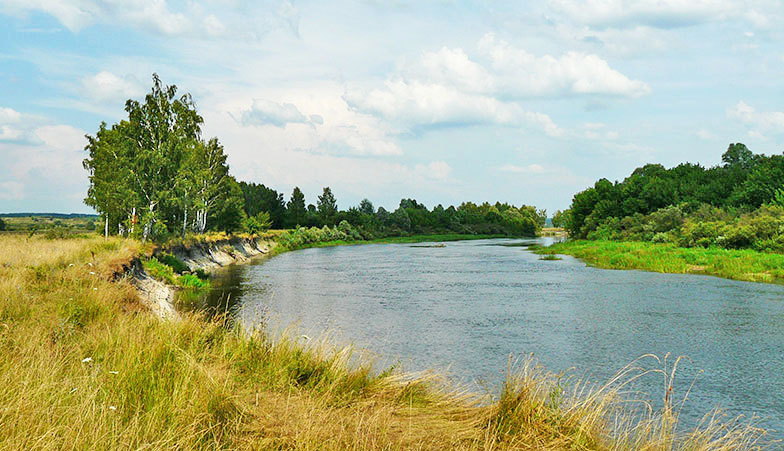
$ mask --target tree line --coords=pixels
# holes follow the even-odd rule
[[[431,209],[413,199],[402,199],[397,209],[388,211],[382,207],[377,208],[366,198],[356,206],[341,211],[330,188],[325,187],[315,203],[307,204],[301,190],[296,186],[287,201],[280,192],[261,184],[238,181],[230,174],[224,147],[216,137],[205,139],[200,131],[203,121],[190,94],[178,95],[177,86],[163,84],[157,74],[153,74],[153,87],[142,101],[128,100],[125,104],[126,118],[110,126],[103,122],[94,136],[87,135],[87,156],[83,164],[89,175],[89,187],[85,201],[102,216],[104,232],[160,240],[175,236],[216,230],[257,232],[268,228],[335,227],[344,221],[361,231],[362,237],[378,237],[419,233],[453,232],[475,234],[534,235],[545,224],[546,212],[527,205],[517,207],[506,203],[480,204],[465,202],[456,207],[439,205]]]
[[[721,164],[707,168],[691,163],[684,163],[668,169],[659,164],[648,164],[636,169],[621,182],[601,179],[591,187],[574,195],[569,211],[555,213],[559,222],[566,227],[571,237],[581,238],[645,240],[675,243],[684,246],[705,246],[716,245],[729,248],[753,247],[762,250],[784,250],[784,155],[755,154],[742,143],[732,143],[722,155]]]

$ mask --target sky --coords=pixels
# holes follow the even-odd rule
[[[643,163],[716,165],[729,143],[743,142],[755,153],[775,154],[784,151],[784,2],[777,0],[744,1],[702,0],[379,1],[101,0],[0,0],[0,212],[93,212],[83,202],[89,184],[83,167],[85,134],[95,134],[103,120],[110,125],[124,118],[124,100],[141,98],[150,90],[153,73],[191,95],[204,119],[203,136],[216,137],[224,144],[231,172],[240,180],[264,184],[289,195],[298,185],[312,204],[325,185],[332,188],[342,209],[369,198],[375,205],[395,209],[401,198],[413,198],[429,206],[485,201],[535,205],[551,212],[568,207],[573,195],[603,177],[620,181]]]

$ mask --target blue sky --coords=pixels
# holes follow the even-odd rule
[[[745,142],[754,152],[772,154],[784,151],[784,2],[777,0],[743,1],[711,0],[576,0],[456,2],[448,1],[244,1],[86,0],[0,0],[0,212],[91,212],[83,203],[88,181],[82,167],[84,134],[94,134],[102,120],[111,124],[123,118],[124,99],[141,97],[149,89],[153,72],[193,96],[204,119],[204,136],[217,136],[225,145],[232,172],[238,179],[263,183],[289,195],[294,186],[301,186],[309,203],[327,185],[333,188],[341,208],[357,204],[363,197],[393,209],[401,197],[412,197],[428,205],[497,200],[555,210],[568,207],[572,195],[602,177],[621,179],[648,161],[672,166],[684,161],[715,165],[730,142]]]

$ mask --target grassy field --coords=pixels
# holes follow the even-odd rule
[[[249,335],[222,320],[207,321],[194,314],[172,322],[157,320],[139,302],[134,288],[127,279],[114,280],[116,271],[142,250],[138,242],[116,238],[106,241],[98,237],[53,240],[9,234],[0,235],[0,449],[486,449],[594,449],[705,450],[754,449],[762,431],[738,423],[720,424],[711,416],[698,431],[676,433],[677,406],[635,420],[624,413],[627,404],[619,392],[640,370],[631,365],[605,386],[586,386],[561,375],[552,375],[529,361],[510,362],[507,379],[495,397],[470,394],[444,384],[435,374],[406,374],[396,370],[374,371],[370,362],[350,347],[335,346],[325,339],[306,340],[292,333],[274,340],[263,333]]]
[[[562,254],[571,255],[582,259],[592,266],[610,269],[636,269],[655,272],[672,273],[706,274],[731,279],[747,281],[784,283],[784,255],[760,252],[752,250],[730,250],[718,248],[683,248],[668,244],[644,242],[630,242],[591,240],[576,240],[558,243],[545,248],[538,248],[534,251],[541,254]]]
[[[96,216],[60,217],[47,215],[23,216],[0,216],[6,224],[6,230],[9,232],[30,232],[32,231],[41,232],[54,229],[61,229],[73,232],[77,232],[81,233],[103,228],[100,219]]]

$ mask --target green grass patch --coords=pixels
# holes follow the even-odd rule
[[[744,281],[784,283],[784,255],[750,250],[730,250],[716,247],[704,248],[682,248],[669,243],[660,243],[593,240],[575,240],[555,244],[545,248],[538,248],[533,251],[542,255],[565,254],[580,258],[592,266],[609,269],[634,269],[664,273],[703,274]]]

